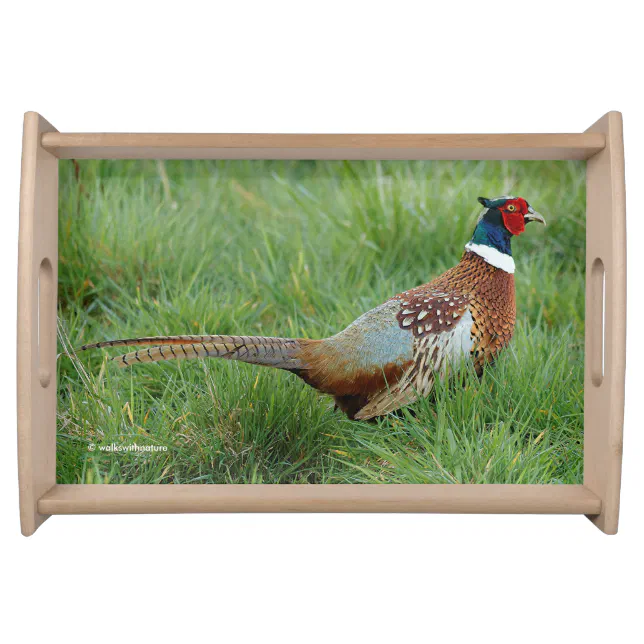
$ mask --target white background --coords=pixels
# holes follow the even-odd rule
[[[643,521],[641,284],[643,279],[641,198],[643,125],[641,21],[634,2],[420,2],[271,2],[109,2],[4,3],[0,44],[2,71],[0,189],[3,228],[0,278],[3,298],[1,396],[3,434],[0,468],[3,612],[0,630],[18,629],[23,641],[152,641],[409,642],[419,640],[465,642],[641,642]],[[620,534],[607,538],[583,517],[334,515],[54,517],[31,538],[20,537],[16,457],[15,394],[16,265],[22,113],[37,110],[62,131],[333,132],[580,132],[612,108],[624,113],[629,227],[629,332],[624,467]]]

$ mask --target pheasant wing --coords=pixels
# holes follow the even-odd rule
[[[396,318],[400,328],[408,330],[413,336],[413,359],[409,367],[399,380],[371,397],[356,415],[356,419],[367,419],[388,413],[417,399],[428,395],[433,386],[436,374],[442,374],[450,364],[456,365],[469,356],[473,343],[473,320],[468,294],[459,291],[438,289],[429,284],[401,294],[392,299],[400,305]]]

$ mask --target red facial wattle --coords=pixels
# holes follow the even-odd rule
[[[500,208],[502,215],[504,224],[508,231],[514,235],[519,235],[525,231],[525,221],[524,217],[528,210],[527,203],[522,199],[515,199],[507,202]]]
[[[518,235],[525,231],[525,227],[524,216],[517,212],[514,213],[502,211],[502,213],[504,224],[508,231],[514,235]]]

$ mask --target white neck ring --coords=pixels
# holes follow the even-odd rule
[[[466,250],[474,253],[480,256],[489,264],[512,275],[515,271],[515,263],[512,257],[490,246],[468,242],[465,247]]]

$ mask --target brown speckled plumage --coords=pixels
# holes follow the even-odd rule
[[[513,334],[516,316],[514,276],[487,263],[483,258],[472,252],[465,252],[460,263],[431,282],[397,295],[393,299],[400,301],[402,307],[396,318],[402,328],[410,328],[416,338],[431,333],[437,334],[449,331],[461,318],[465,311],[470,310],[473,319],[472,336],[474,343],[471,351],[478,373],[482,371],[484,362],[491,361],[498,352],[509,343]]]

